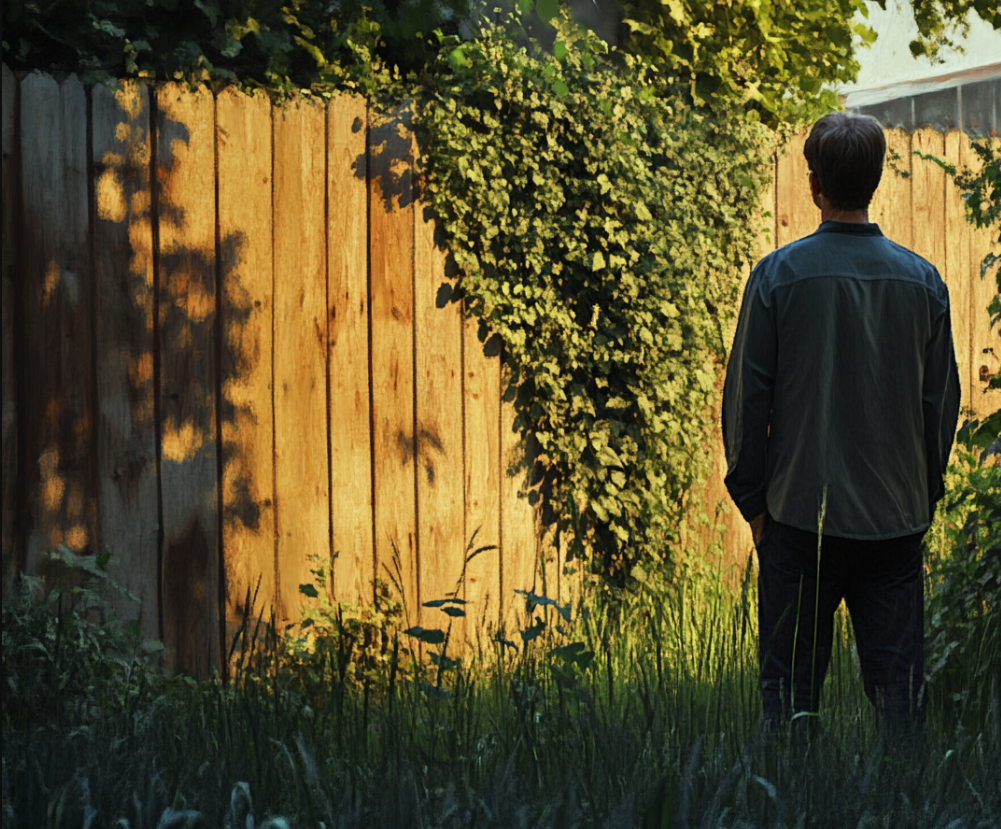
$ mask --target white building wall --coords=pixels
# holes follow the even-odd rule
[[[881,9],[874,0],[867,0],[869,15],[867,22],[878,34],[877,40],[869,49],[859,48],[856,53],[862,68],[855,83],[839,86],[837,90],[842,95],[855,91],[871,89],[897,83],[934,78],[939,76],[1001,63],[1001,31],[997,31],[971,11],[968,17],[969,29],[965,39],[956,34],[950,39],[962,45],[962,49],[942,49],[936,62],[925,57],[913,58],[908,45],[919,34],[909,0],[886,0],[886,10]]]

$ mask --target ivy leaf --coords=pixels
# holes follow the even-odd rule
[[[426,644],[438,645],[443,643],[445,639],[445,632],[439,629],[428,629],[418,626],[414,626],[404,631],[404,634],[413,637]]]
[[[210,26],[215,29],[218,20],[222,15],[221,9],[215,0],[194,0],[194,6],[199,9],[209,18]]]
[[[543,632],[545,625],[542,620],[537,620],[533,625],[518,632],[523,642],[533,641],[535,639]]]
[[[298,588],[300,593],[310,598],[318,598],[319,594],[315,586],[311,584],[300,584]]]
[[[586,645],[582,642],[574,642],[563,646],[557,647],[550,651],[551,655],[568,665],[575,665],[582,670],[587,668],[593,660],[595,655],[593,651],[587,650]]]
[[[448,56],[448,62],[454,70],[458,70],[469,67],[470,63],[466,57],[463,46],[459,46],[452,50]]]
[[[559,0],[536,0],[536,10],[541,20],[546,23],[550,23],[560,14],[560,7]]]

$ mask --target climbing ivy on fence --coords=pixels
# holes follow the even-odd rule
[[[645,581],[651,567],[662,566],[677,541],[682,502],[707,469],[706,444],[718,362],[726,345],[727,320],[736,303],[740,269],[751,260],[770,134],[739,108],[710,117],[686,104],[641,58],[604,54],[604,43],[562,21],[552,55],[493,27],[470,43],[446,38],[426,96],[418,105],[416,123],[425,136],[423,171],[426,197],[443,222],[467,310],[503,340],[508,399],[515,401],[518,428],[528,433],[535,499],[542,498],[544,519],[568,534],[574,551],[619,585]]]

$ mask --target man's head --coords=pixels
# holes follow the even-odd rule
[[[861,210],[867,208],[878,185],[882,174],[886,145],[883,130],[877,121],[871,117],[838,112],[825,115],[815,123],[805,143],[804,154],[816,183],[832,208],[839,211]]]

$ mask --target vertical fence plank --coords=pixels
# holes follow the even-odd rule
[[[972,297],[970,242],[972,228],[966,220],[965,207],[958,187],[950,180],[946,186],[945,218],[946,232],[946,266],[944,276],[949,289],[954,348],[960,377],[962,406],[967,409],[972,405],[972,374],[970,312]],[[968,139],[964,133],[953,130],[945,135],[945,159],[950,164],[959,168],[965,162],[968,151]]]
[[[944,277],[946,266],[946,226],[945,221],[946,175],[944,169],[932,161],[912,154],[913,242],[913,251],[936,266]],[[929,128],[916,131],[912,136],[912,151],[940,159],[945,159],[945,135],[938,130]]]
[[[453,594],[461,600],[464,596],[462,584],[465,545],[463,497],[463,438],[461,417],[455,417],[462,410],[462,321],[460,303],[449,301],[451,286],[445,279],[445,253],[435,244],[435,220],[425,221],[425,206],[419,202],[414,207],[415,232],[414,241],[415,342],[417,433],[416,441],[417,463],[419,578],[422,601],[441,599]],[[422,608],[419,624],[434,628],[445,621],[440,610]],[[453,625],[459,641],[465,625]]]
[[[779,151],[776,174],[777,208],[776,238],[777,246],[782,246],[814,232],[820,222],[820,212],[813,203],[808,180],[808,165],[802,152],[808,132],[802,132],[790,138],[784,150]]]
[[[92,289],[88,246],[87,126],[86,99],[82,83],[73,75],[60,84],[47,75],[32,73],[21,82],[22,255],[24,264],[25,396],[23,414],[27,443],[25,477],[30,522],[27,529],[26,570],[36,573],[45,553],[61,543],[78,552],[95,545],[96,503],[93,408]]]
[[[498,354],[488,355],[484,353],[484,345],[478,337],[479,319],[465,316],[463,323],[463,409],[465,444],[464,492],[466,540],[472,542],[473,552],[480,548],[499,545],[500,539],[500,359]],[[500,561],[498,549],[492,549],[477,554],[467,565],[465,592],[467,607],[466,639],[472,645],[485,648],[498,626],[500,619]]]
[[[298,621],[304,600],[298,586],[314,582],[310,570],[330,566],[327,387],[326,383],[327,329],[325,222],[325,114],[321,106],[301,101],[274,110],[274,136],[275,327],[274,332],[275,467],[278,539],[278,587],[283,618]]]
[[[416,530],[415,455],[413,275],[414,230],[412,182],[412,142],[407,111],[403,108],[388,116],[370,114],[369,173],[370,224],[372,409],[373,413],[375,542],[377,574],[395,581],[406,606],[410,623],[416,624],[420,599],[417,582],[419,569]]]
[[[157,89],[157,145],[156,210],[159,238],[158,292],[160,471],[163,535],[161,613],[165,644],[173,650],[172,668],[203,677],[219,664],[219,541],[217,473],[215,316],[216,312],[216,237],[214,103],[210,90],[171,83]]]
[[[150,165],[150,109],[148,88],[134,81],[122,81],[116,93],[99,84],[92,93],[92,162],[94,166],[94,259],[97,300],[97,341],[98,416],[97,469],[99,489],[98,537],[101,546],[110,550],[120,563],[118,579],[140,600],[139,607],[131,607],[112,595],[112,609],[122,617],[139,615],[144,636],[159,637],[159,599],[157,566],[158,520],[154,391],[154,303]]]
[[[374,558],[369,376],[367,170],[367,111],[365,98],[357,96],[337,96],[328,106],[328,203],[328,329],[330,388],[331,520],[334,553],[333,574],[334,593],[339,601],[369,603],[373,598]]]
[[[274,416],[272,391],[273,353],[272,144],[271,103],[265,94],[250,96],[228,87],[217,98],[217,148],[220,275],[221,371],[222,549],[225,577],[225,614],[228,634],[223,644],[228,647],[231,636],[239,627],[249,591],[254,602],[252,613],[270,614],[275,602],[275,539],[273,478],[274,442]]]
[[[971,407],[975,417],[982,418],[1001,408],[1001,390],[988,388],[989,379],[1001,369],[1001,349],[997,327],[992,332],[987,307],[997,294],[997,283],[994,276],[996,266],[981,278],[981,266],[986,256],[993,252],[995,256],[1001,256],[1001,244],[998,239],[999,231],[996,227],[973,229],[970,238],[971,248],[970,256],[971,306],[969,310],[971,335]],[[971,152],[965,164],[975,171],[980,171],[983,162]],[[1000,138],[990,139],[996,148]]]
[[[14,282],[16,225],[15,192],[15,111],[17,84],[13,74],[6,64],[2,64],[2,283],[2,368],[2,480],[2,528],[0,546],[2,553],[2,594],[6,597],[19,563],[13,537],[16,483],[18,473],[17,410],[14,363]]]
[[[905,131],[898,129],[885,130],[887,146],[887,162],[880,182],[869,209],[869,221],[877,223],[885,236],[908,249],[913,249],[914,243],[912,208],[912,181],[909,177],[911,170],[911,135]]]
[[[502,624],[509,639],[526,617],[524,599],[515,590],[541,590],[541,581],[538,577],[538,541],[534,510],[528,499],[528,461],[525,444],[515,426],[515,403],[504,399],[514,392],[510,389],[502,396],[500,445],[501,451],[501,603]],[[507,388],[506,380],[502,377],[502,390]]]

